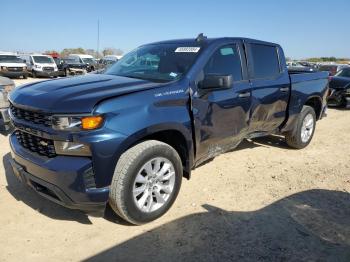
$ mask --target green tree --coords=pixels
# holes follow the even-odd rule
[[[103,56],[110,55],[122,55],[123,53],[124,52],[120,49],[109,47],[107,48],[105,48],[102,52]]]

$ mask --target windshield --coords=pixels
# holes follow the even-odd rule
[[[80,63],[78,59],[76,58],[70,58],[69,59],[65,59],[63,60],[67,63]]]
[[[23,63],[23,60],[18,57],[14,55],[0,55],[0,62],[5,63]]]
[[[83,62],[86,63],[93,64],[94,63],[94,59],[92,58],[82,58]]]
[[[338,72],[335,76],[346,77],[350,78],[350,68],[346,68],[348,69],[344,69]]]
[[[39,63],[54,63],[53,59],[49,57],[45,56],[33,56],[33,58],[34,62]]]
[[[127,54],[112,66],[105,74],[109,74],[134,78],[142,79],[159,82],[167,82],[180,79],[190,68],[194,62],[201,48],[197,46],[186,47],[175,44],[157,44],[155,45],[149,45],[143,46]]]

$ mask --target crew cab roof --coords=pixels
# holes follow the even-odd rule
[[[202,43],[209,44],[216,42],[224,42],[230,40],[237,40],[246,41],[263,44],[279,46],[278,44],[270,42],[267,42],[259,40],[247,38],[239,37],[223,37],[219,38],[207,38],[200,41],[196,41],[196,38],[182,39],[167,40],[163,41],[155,42],[149,44],[193,44],[197,44],[197,45]]]

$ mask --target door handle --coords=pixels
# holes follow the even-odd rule
[[[251,96],[251,94],[248,90],[248,92],[243,92],[238,95],[239,98],[246,98]]]
[[[279,89],[281,90],[279,91],[284,92],[288,92],[289,91],[289,87],[283,87]]]

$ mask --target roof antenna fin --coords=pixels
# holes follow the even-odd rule
[[[196,41],[199,42],[203,41],[208,38],[206,37],[208,36],[204,36],[203,33],[201,33],[197,36]]]

